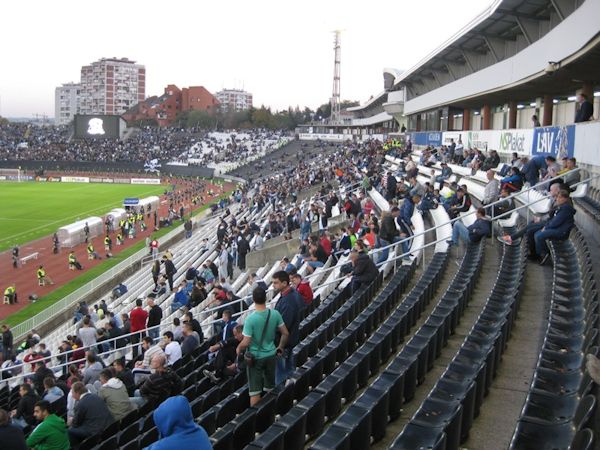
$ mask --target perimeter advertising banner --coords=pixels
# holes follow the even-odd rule
[[[156,178],[131,178],[131,184],[142,185],[160,185],[161,181],[160,179]]]
[[[554,156],[558,159],[565,157],[573,157],[575,146],[575,124],[561,127],[543,127],[534,129],[532,155],[550,155]]]

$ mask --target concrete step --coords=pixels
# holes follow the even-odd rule
[[[453,335],[449,338],[447,346],[442,349],[440,357],[435,361],[433,369],[427,373],[424,383],[418,386],[414,398],[404,405],[401,416],[395,421],[388,425],[384,439],[372,446],[373,449],[387,449],[397,436],[404,428],[418,409],[454,357],[481,312],[497,278],[501,256],[498,246],[490,240],[486,244],[482,270],[470,301]],[[438,296],[443,295],[452,279],[451,277],[440,289]],[[460,262],[463,253],[455,248],[451,250],[455,256],[458,252],[459,257],[456,261]],[[451,261],[450,266],[458,267],[455,262]],[[424,313],[423,322],[428,318]]]
[[[468,439],[463,445],[464,449],[481,450],[495,450],[508,448],[530,386],[547,326],[548,311],[552,280],[552,268],[548,266],[542,267],[535,263],[528,263],[526,268],[525,285],[517,318],[514,324],[511,337],[488,396],[484,400],[480,415],[474,422]]]

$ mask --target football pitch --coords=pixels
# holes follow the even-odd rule
[[[163,194],[165,187],[158,185],[153,186],[141,185],[81,183],[36,183],[32,182],[12,183],[0,183],[0,252],[9,249],[16,244],[20,245],[52,234],[62,226],[90,216],[102,216],[115,207],[122,207],[123,199],[127,197],[144,197]]]

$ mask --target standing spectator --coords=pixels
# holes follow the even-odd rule
[[[165,275],[168,281],[169,286],[171,293],[173,290],[173,278],[177,271],[174,264],[172,260],[170,259],[165,255],[162,259],[164,266],[165,271]]]
[[[9,358],[13,350],[13,335],[11,331],[9,325],[3,324],[1,328],[2,330],[2,353],[3,361],[7,361]]]
[[[296,272],[290,276],[291,283],[302,298],[306,306],[310,305],[313,300],[313,293],[312,289],[308,280],[303,279],[301,275]]]
[[[289,337],[286,344],[283,348],[283,353],[277,361],[276,378],[276,384],[279,384],[287,379],[295,369],[295,363],[292,350],[298,343],[300,339],[299,334],[299,325],[303,318],[303,312],[305,307],[304,302],[298,293],[290,284],[289,274],[284,271],[278,271],[273,274],[272,281],[273,288],[279,293],[279,298],[275,306],[275,310],[279,312],[289,333]]]
[[[185,236],[186,240],[187,239],[191,238],[192,234],[192,229],[193,227],[191,219],[187,219],[184,224]]]
[[[85,316],[83,320],[83,325],[78,332],[78,337],[82,340],[83,347],[88,348],[92,348],[97,342],[97,331],[92,322],[89,316]]]
[[[167,399],[160,404],[153,414],[154,422],[158,429],[161,439],[153,444],[146,448],[146,450],[162,450],[183,449],[206,450],[212,450],[212,446],[205,430],[200,426],[195,423],[188,400],[184,397],[179,395]]]
[[[130,313],[131,333],[136,333],[131,335],[132,350],[134,359],[137,357],[139,350],[137,345],[141,339],[144,335],[144,331],[146,328],[146,322],[148,318],[148,313],[142,307],[142,299],[137,298],[136,301],[136,306]]]
[[[11,411],[12,423],[22,429],[35,424],[34,409],[35,403],[39,400],[31,385],[27,384],[22,384],[19,388],[20,399],[15,410]]]
[[[154,261],[155,260],[158,258],[159,241],[154,238],[153,237],[150,243],[150,253]]]
[[[38,450],[70,450],[70,444],[66,424],[62,418],[50,412],[50,403],[45,400],[36,402],[34,410],[34,414],[39,424],[28,437],[26,442],[28,447]]]
[[[250,245],[244,234],[241,234],[239,238],[237,243],[238,257],[238,266],[241,271],[245,270],[246,266],[246,256],[250,250]]]
[[[593,114],[593,104],[589,101],[587,95],[582,92],[577,95],[577,103],[580,105],[576,113],[575,122],[576,123],[584,122],[588,121],[592,118]]]
[[[160,262],[157,258],[152,265],[151,272],[154,283],[155,288],[157,287],[161,269],[160,266]]]
[[[80,442],[91,436],[97,435],[106,429],[114,420],[108,408],[103,400],[98,396],[89,392],[83,383],[77,382],[72,385],[71,391],[73,398],[77,403],[75,404],[74,415],[71,428],[68,431],[70,442],[76,448]]]
[[[12,258],[13,268],[18,268],[19,264],[19,254],[20,250],[18,245],[15,245],[12,250]]]
[[[537,115],[534,115],[531,117],[532,125],[534,128],[541,127],[541,124]]]
[[[133,406],[129,399],[128,392],[125,385],[120,379],[115,377],[115,375],[111,369],[104,369],[100,374],[99,379],[101,386],[98,395],[105,403],[114,419],[118,421],[125,417],[130,412],[133,410]]]
[[[27,450],[28,446],[25,442],[24,434],[21,428],[12,424],[8,413],[4,409],[0,409],[0,441],[2,444],[3,448],[14,450]]]
[[[241,355],[247,348],[254,358],[253,364],[247,366],[247,374],[251,407],[260,401],[263,391],[269,391],[275,387],[276,355],[282,355],[286,346],[289,334],[281,316],[277,310],[266,308],[266,292],[260,288],[256,288],[253,292],[253,299],[255,306],[255,311],[246,318],[243,330],[243,338],[236,350],[237,355]],[[275,336],[278,329],[281,335],[278,348],[275,345]]]
[[[149,309],[147,322],[148,334],[151,338],[156,339],[159,337],[160,333],[159,326],[161,322],[163,316],[163,312],[160,306],[154,303],[154,299],[149,297],[147,300],[147,305]]]

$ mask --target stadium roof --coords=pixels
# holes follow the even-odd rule
[[[600,35],[597,17],[595,26],[588,16],[597,12],[598,0],[495,0],[490,6],[448,40],[413,67],[400,75],[394,82],[394,91],[406,86],[408,103],[412,100],[477,73],[495,65],[512,71],[492,86],[481,83],[482,88],[478,91],[478,87],[471,88],[471,96],[482,94],[488,95],[495,90],[510,88],[516,90],[515,95],[530,98],[540,95],[569,91],[583,82],[597,80],[600,69],[600,49],[595,41]],[[530,48],[537,48],[538,58],[544,58],[543,65],[538,61],[528,67],[529,72],[519,71],[518,66],[524,64],[512,58]],[[412,105],[408,104],[408,112],[414,112],[447,103],[451,96],[443,95],[439,102],[431,98],[425,102],[415,101]],[[461,100],[461,105],[469,106],[463,100],[470,96],[456,92],[454,100]],[[503,66],[499,63],[513,59],[513,66]],[[535,83],[531,83],[534,77],[539,77],[551,74]],[[506,100],[507,91],[498,96]],[[558,42],[554,38],[558,35],[563,36]],[[569,20],[572,13],[576,18]],[[582,9],[588,11],[584,16]]]

